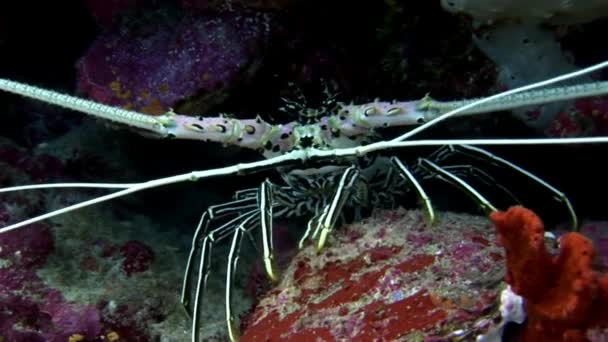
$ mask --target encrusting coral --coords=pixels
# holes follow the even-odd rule
[[[331,235],[327,247],[318,252],[312,244],[299,251],[285,271],[279,284],[263,296],[251,314],[242,320],[243,334],[240,341],[284,341],[288,340],[359,341],[383,340],[390,341],[438,341],[472,338],[490,328],[498,312],[493,309],[502,277],[503,263],[500,247],[494,244],[493,228],[485,217],[442,212],[440,225],[428,225],[421,211],[399,209],[395,210],[378,210],[369,218],[359,223],[343,226]]]

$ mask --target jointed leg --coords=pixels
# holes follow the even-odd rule
[[[198,342],[199,336],[199,323],[202,311],[202,306],[208,278],[211,268],[211,251],[213,244],[221,241],[230,236],[234,231],[240,227],[244,227],[245,222],[251,225],[250,217],[259,214],[259,210],[256,205],[254,209],[250,210],[227,222],[218,228],[214,229],[205,236],[201,244],[201,253],[199,261],[198,276],[195,291],[195,295],[191,310],[192,320],[192,342]]]
[[[263,257],[266,272],[271,280],[276,280],[277,275],[273,266],[272,226],[273,208],[273,184],[266,179],[255,192],[249,189],[238,192],[234,197],[241,198],[234,201],[211,207],[203,214],[196,231],[186,273],[186,278],[191,277],[193,260],[198,250],[201,251],[195,297],[192,307],[192,341],[198,341],[198,327],[201,315],[201,309],[211,266],[211,249],[214,244],[232,235],[232,242],[227,266],[226,299],[225,305],[228,333],[231,341],[239,340],[231,304],[233,279],[238,259],[238,255],[243,235],[248,234],[251,238],[250,231],[259,225],[262,229]],[[206,234],[199,246],[199,238],[202,232],[206,232],[212,220],[231,215],[239,215]],[[184,283],[183,303],[188,308],[190,290],[189,281]]]
[[[209,207],[202,215],[197,226],[192,240],[192,244],[185,270],[181,297],[180,299],[187,312],[192,312],[191,303],[191,279],[193,272],[194,259],[199,251],[205,249],[204,242],[201,247],[202,242],[200,239],[202,234],[206,234],[208,230],[210,222],[218,218],[225,217],[229,215],[236,215],[243,212],[257,208],[255,197],[246,197],[237,200]]]
[[[501,191],[511,198],[514,203],[522,203],[515,194],[511,191],[505,186],[501,184],[493,177],[490,174],[479,168],[471,165],[451,165],[449,166],[442,166],[443,169],[459,177],[464,178],[469,178],[474,177],[478,181],[488,186],[492,186],[500,188]]]
[[[226,319],[228,334],[230,341],[238,341],[239,337],[239,332],[235,322],[235,318],[232,309],[232,300],[233,284],[239,257],[241,244],[244,234],[249,233],[257,224],[257,220],[260,215],[263,216],[262,211],[257,211],[250,214],[245,218],[242,221],[234,231],[230,250],[227,263],[225,307]]]
[[[424,207],[426,215],[427,221],[430,224],[434,224],[436,217],[429,197],[414,176],[408,169],[399,159],[395,157],[391,157],[391,161],[402,177],[407,180],[413,185],[416,192]]]
[[[543,187],[549,190],[557,201],[565,205],[570,219],[572,229],[575,230],[578,228],[578,219],[571,203],[565,194],[537,176],[513,163],[508,161],[478,147],[467,145],[449,145],[438,150],[436,155],[433,160],[442,160],[447,158],[455,153],[458,153],[468,157],[477,159],[495,166],[504,167],[514,170],[527,177]]]
[[[274,205],[273,194],[273,185],[269,180],[265,180],[258,189],[256,199],[259,210],[246,214],[247,215],[236,228],[233,233],[233,237],[227,263],[225,307],[228,335],[231,341],[238,341],[239,333],[235,323],[235,318],[232,311],[232,301],[233,284],[243,235],[249,232],[259,224],[262,232],[263,258],[263,262],[266,273],[270,280],[277,281],[276,269],[274,265],[273,242],[273,209]]]
[[[265,270],[267,275],[272,281],[276,281],[277,277],[274,265],[273,246],[273,236],[272,232],[273,224],[273,194],[272,183],[266,179],[259,188],[257,199],[260,211],[260,221],[262,233],[263,253],[263,261]]]
[[[319,250],[323,248],[329,234],[333,229],[338,218],[342,211],[344,205],[354,189],[357,180],[359,176],[360,172],[357,166],[353,165],[345,170],[341,177],[331,202],[323,209],[316,228],[312,238],[319,236],[317,243],[317,249]]]
[[[308,239],[313,230],[313,226],[317,227],[319,220],[320,216],[319,209],[316,209],[315,212],[314,216],[309,220],[307,224],[307,228],[302,236],[299,241],[298,246],[299,249],[303,249],[305,241]]]
[[[420,158],[419,163],[420,167],[427,170],[430,174],[457,187],[473,198],[480,206],[486,213],[497,210],[487,199],[471,186],[462,179],[454,174],[448,171],[427,159]]]

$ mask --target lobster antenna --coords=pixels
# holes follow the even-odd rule
[[[513,95],[559,82],[578,77],[591,73],[604,68],[608,66],[608,61],[605,61],[586,68],[562,75],[543,81],[538,82],[503,92],[484,98],[478,100],[448,112],[390,141],[392,142],[403,141],[453,116],[460,114],[465,113],[475,107]]]
[[[487,139],[402,141],[440,122],[470,109],[477,105],[485,103],[518,93],[541,87],[586,74],[599,70],[608,66],[608,60],[584,69],[494,95],[469,104],[445,114],[391,141],[384,141],[358,147],[329,150],[308,149],[293,151],[283,155],[255,162],[238,164],[221,168],[199,171],[151,180],[146,182],[121,185],[124,189],[113,193],[88,200],[7,226],[0,229],[0,234],[43,220],[85,207],[145,190],[171,184],[225,175],[242,174],[246,171],[254,171],[295,161],[305,161],[310,158],[361,156],[374,151],[392,148],[423,146],[436,146],[454,144],[477,145],[525,145],[558,144],[608,143],[608,137],[569,138],[543,139]],[[105,183],[93,183],[91,187],[111,188]],[[7,189],[18,190],[23,187],[13,187],[11,188],[0,189],[0,192],[8,192]],[[0,90],[4,84],[8,81],[0,79]],[[57,184],[52,187],[68,187]],[[56,95],[43,93],[52,97]],[[79,183],[81,188],[83,183]]]

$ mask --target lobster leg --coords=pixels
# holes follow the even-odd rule
[[[332,231],[344,205],[354,189],[360,174],[360,171],[357,166],[353,165],[348,168],[343,172],[333,197],[329,204],[324,208],[318,220],[317,226],[313,235],[314,239],[318,234],[317,246],[317,250],[322,249],[330,232]]]
[[[436,217],[430,199],[420,184],[416,179],[412,173],[397,157],[391,157],[391,161],[394,167],[398,170],[400,175],[406,180],[407,180],[413,185],[416,192],[419,198],[423,204],[426,215],[427,221],[430,224],[434,224]]]
[[[507,160],[497,156],[483,149],[474,146],[466,145],[448,145],[437,150],[434,159],[439,162],[456,153],[483,161],[492,165],[507,168],[518,172],[551,192],[556,200],[565,205],[569,216],[571,226],[574,231],[578,228],[578,218],[570,201],[565,194],[547,182],[530,172]]]
[[[260,221],[262,233],[263,257],[264,268],[268,277],[273,281],[277,281],[276,269],[274,265],[272,223],[273,225],[273,186],[271,182],[266,179],[259,188],[257,196],[257,200],[260,211]]]
[[[489,212],[497,210],[489,201],[474,188],[471,186],[461,178],[430,161],[430,160],[420,158],[419,163],[420,167],[427,170],[436,177],[447,182],[457,187],[470,196],[476,201],[485,212]]]
[[[234,231],[227,264],[226,281],[225,309],[226,313],[226,320],[229,340],[234,342],[239,340],[239,333],[236,323],[235,325],[236,320],[232,311],[232,296],[234,279],[239,258],[242,239],[244,235],[257,226],[256,219],[259,214],[262,218],[264,216],[262,211],[254,211],[256,212],[245,214],[247,215],[236,228]]]
[[[202,216],[193,239],[193,244],[186,272],[186,278],[191,277],[193,261],[198,250],[200,250],[200,256],[198,276],[195,292],[195,298],[191,309],[192,315],[192,342],[198,341],[199,337],[198,327],[201,315],[201,309],[211,265],[211,253],[212,245],[232,235],[232,240],[227,267],[225,310],[228,334],[231,341],[238,341],[238,330],[235,324],[235,319],[232,309],[232,303],[233,281],[236,270],[242,238],[244,234],[248,234],[259,225],[262,232],[263,256],[265,270],[269,278],[274,281],[277,277],[273,261],[272,229],[273,207],[273,186],[271,182],[266,180],[254,191],[250,189],[239,191],[235,196],[237,200],[210,207]],[[212,220],[230,215],[237,215],[236,217],[206,234],[199,245],[200,236],[207,231]],[[182,297],[184,306],[189,307],[190,282],[185,279]]]
[[[492,186],[500,188],[502,192],[509,196],[514,203],[522,203],[515,194],[511,191],[505,186],[501,184],[493,177],[485,171],[477,167],[470,165],[452,165],[448,166],[442,166],[443,169],[459,177],[466,178],[473,178],[485,184],[485,185]]]
[[[241,213],[253,209],[257,207],[254,197],[244,198],[222,204],[211,206],[202,214],[197,226],[192,240],[192,244],[185,270],[180,301],[185,308],[187,312],[192,312],[191,303],[191,280],[194,270],[193,266],[195,261],[194,260],[199,250],[205,251],[204,243],[201,239],[201,235],[207,233],[210,222],[218,218]]]
[[[320,217],[319,210],[316,210],[314,216],[308,221],[306,230],[300,239],[298,244],[298,248],[301,249],[304,247],[304,243],[308,238],[313,230],[313,226],[317,224]]]
[[[256,205],[254,209],[240,215],[208,233],[203,239],[201,245],[201,255],[199,261],[198,277],[195,289],[195,295],[192,308],[192,327],[191,338],[192,342],[197,342],[199,339],[199,322],[201,318],[202,310],[202,306],[208,278],[211,268],[211,252],[213,244],[217,243],[223,240],[246,222],[249,222],[249,218],[259,213],[259,210]]]

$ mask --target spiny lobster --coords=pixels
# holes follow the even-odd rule
[[[543,139],[408,140],[413,136],[455,115],[473,115],[524,106],[599,95],[608,93],[608,81],[538,90],[534,89],[592,72],[608,66],[607,61],[585,69],[481,99],[450,102],[439,102],[427,97],[417,101],[399,102],[373,102],[360,105],[337,103],[330,96],[320,109],[313,109],[288,100],[284,109],[296,111],[300,119],[286,124],[272,125],[260,117],[244,120],[224,116],[214,117],[190,117],[169,112],[155,117],[102,104],[5,79],[0,79],[0,89],[143,130],[159,137],[202,140],[258,150],[265,156],[263,160],[182,174],[139,183],[119,184],[97,183],[59,183],[16,186],[0,189],[4,192],[36,189],[82,187],[118,189],[112,193],[88,200],[1,228],[2,233],[78,209],[145,190],[177,183],[231,175],[244,175],[267,169],[276,169],[280,175],[280,183],[267,179],[257,188],[237,191],[232,201],[209,207],[202,215],[195,231],[183,281],[181,301],[192,318],[191,340],[199,341],[200,319],[206,284],[210,271],[211,248],[216,243],[231,237],[231,248],[228,256],[225,305],[228,334],[232,342],[239,339],[231,304],[232,285],[242,238],[259,228],[261,237],[264,269],[269,279],[276,280],[278,276],[274,263],[273,240],[273,219],[307,215],[311,217],[300,242],[300,247],[309,240],[315,240],[317,249],[321,249],[347,209],[360,216],[360,207],[374,207],[392,203],[403,191],[412,190],[418,196],[431,223],[436,219],[431,201],[418,179],[438,178],[456,186],[477,200],[482,209],[489,211],[497,210],[490,202],[463,179],[471,170],[474,175],[491,181],[492,177],[480,169],[466,166],[445,164],[452,154],[460,153],[473,158],[481,158],[525,175],[549,191],[566,206],[573,228],[577,226],[577,217],[567,197],[545,181],[518,166],[473,145],[607,143],[608,137]],[[398,157],[374,157],[374,152],[417,146],[439,146],[438,150],[408,168]],[[388,141],[377,141],[376,129],[396,126],[419,126],[407,133]],[[227,219],[218,226],[212,226],[220,218]]]

